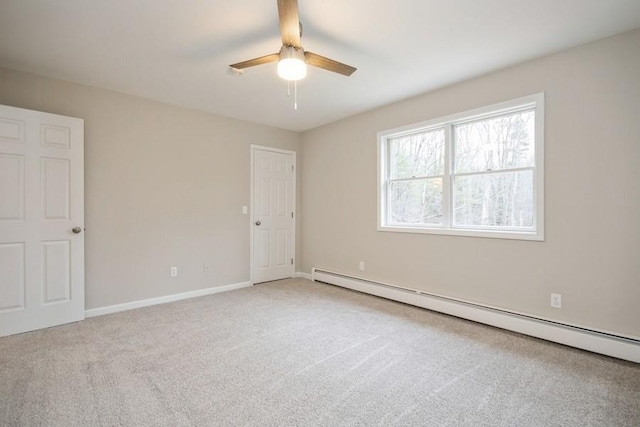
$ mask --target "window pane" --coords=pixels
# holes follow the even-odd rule
[[[430,179],[425,179],[395,182],[389,183],[389,223],[398,224],[428,224],[432,225],[441,224],[442,218],[442,178],[432,178]]]
[[[390,175],[391,179],[396,179],[442,175],[444,171],[444,129],[438,129],[426,132],[394,138],[389,141],[390,159]]]
[[[486,174],[455,177],[454,188],[455,226],[515,227],[520,228],[531,228],[533,224],[533,171],[528,170],[519,172]]]
[[[535,148],[534,131],[535,111],[524,111],[454,126],[455,150],[455,173],[476,172],[534,166],[534,152]]]

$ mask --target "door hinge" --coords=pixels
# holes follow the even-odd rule
[[[295,213],[291,212],[291,218],[294,218],[294,214]]]
[[[293,258],[291,258],[291,265],[293,265]]]
[[[294,165],[292,165],[292,172],[294,172]]]

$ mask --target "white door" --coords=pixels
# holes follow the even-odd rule
[[[0,105],[0,337],[80,320],[84,318],[84,202],[83,173],[84,123],[79,119]]]
[[[263,147],[252,146],[253,171],[252,218],[253,238],[252,253],[252,282],[257,283],[286,278],[294,276],[295,230],[295,153]]]

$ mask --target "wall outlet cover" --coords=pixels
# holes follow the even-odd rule
[[[551,307],[556,308],[561,308],[562,304],[562,295],[560,294],[551,293],[551,299],[550,303]]]

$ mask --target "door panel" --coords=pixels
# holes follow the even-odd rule
[[[70,163],[68,159],[45,158],[41,158],[41,177],[42,187],[41,192],[42,196],[43,220],[69,220],[70,202]]]
[[[277,239],[275,247],[276,251],[276,266],[283,266],[287,263],[288,259],[287,260],[288,253],[287,249],[288,245],[288,229],[276,229],[276,237]]]
[[[257,244],[259,251],[259,260],[258,265],[261,270],[266,269],[270,267],[270,250],[271,244],[270,240],[271,234],[270,230],[261,229],[257,232],[258,236]]]
[[[22,120],[18,120],[5,117],[1,117],[0,120],[0,142],[24,143],[24,123]]]
[[[84,207],[83,163],[84,133],[83,121],[78,119],[0,105],[0,337],[84,319]],[[81,233],[72,233],[73,227],[80,227]]]
[[[56,148],[69,149],[71,144],[71,129],[66,126],[57,126],[49,124],[41,124],[41,142],[42,146]]]
[[[6,154],[0,154],[0,200],[3,200],[0,204],[0,221],[24,221],[24,195],[25,191],[24,172],[24,156],[20,155]]]
[[[2,275],[0,275],[0,289],[3,289],[0,293],[0,312],[23,308],[25,304],[25,252],[23,243],[11,243],[7,244],[0,244],[0,271],[2,271]]]
[[[70,301],[71,285],[70,269],[71,259],[70,242],[68,241],[61,241],[43,242],[42,246],[43,274],[42,272],[44,295],[43,304],[55,303],[62,301]]]
[[[293,277],[295,268],[294,263],[294,247],[295,225],[294,213],[295,201],[295,153],[265,148],[252,148],[253,158],[253,216],[252,220],[253,234],[253,246],[252,277],[254,283]]]

